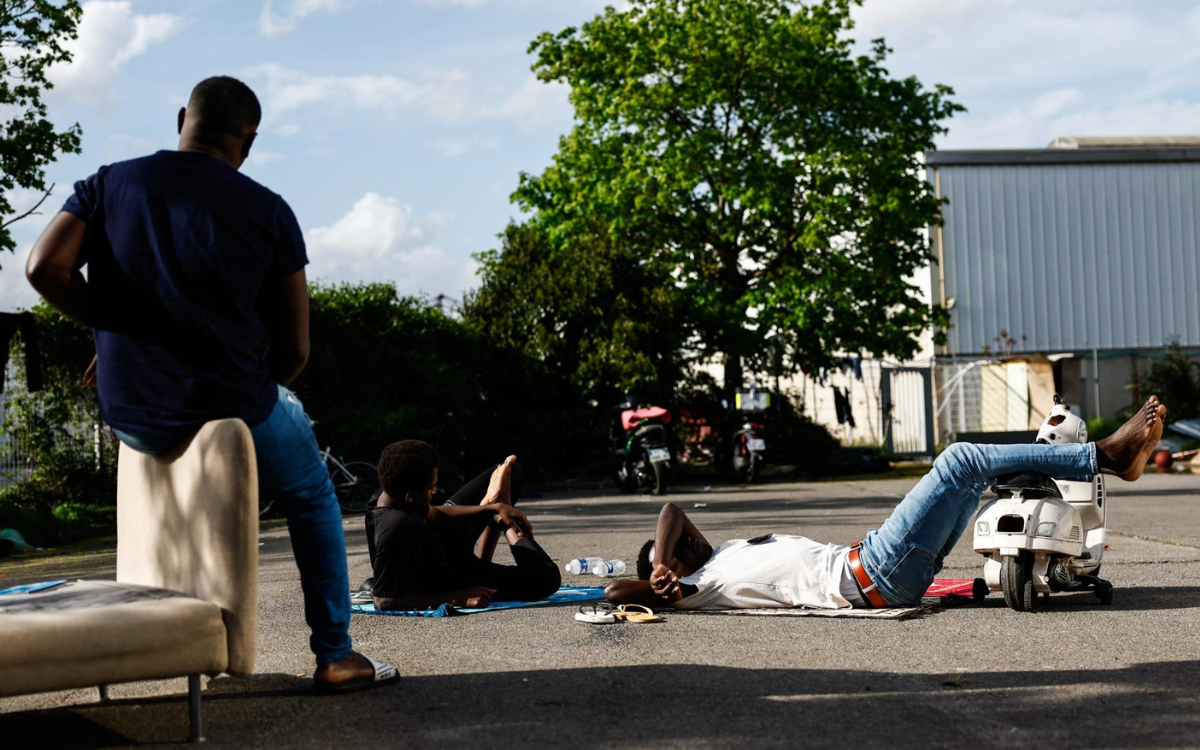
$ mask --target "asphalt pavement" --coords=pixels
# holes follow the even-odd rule
[[[357,648],[399,666],[405,678],[396,686],[336,698],[314,698],[300,587],[284,525],[264,525],[260,561],[258,675],[206,679],[204,707],[208,747],[237,748],[549,748],[791,747],[872,748],[1168,748],[1200,745],[1200,476],[1148,475],[1135,484],[1110,481],[1109,537],[1103,572],[1116,586],[1113,604],[1102,607],[1091,594],[1056,595],[1035,614],[1010,611],[999,596],[906,621],[670,615],[658,624],[590,626],[573,621],[574,607],[528,609],[440,619],[355,616],[351,627]],[[542,546],[561,563],[579,555],[624,558],[631,572],[638,547],[651,535],[661,501],[679,503],[712,541],[778,532],[849,544],[878,524],[916,480],[884,479],[680,489],[664,499],[609,492],[559,493],[521,500]],[[186,683],[178,680],[112,686],[107,705],[88,689],[0,700],[0,747],[72,748],[183,743],[187,730]],[[79,554],[35,557],[0,563],[0,585],[62,577],[114,577],[112,545],[94,544]],[[370,575],[361,516],[345,519],[352,582]],[[969,578],[982,570],[968,537],[955,549],[941,577]],[[564,584],[598,585],[599,578],[564,575]]]

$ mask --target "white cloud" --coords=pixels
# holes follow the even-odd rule
[[[95,0],[83,4],[83,16],[78,29],[78,37],[64,45],[74,55],[70,63],[53,65],[47,74],[55,86],[53,94],[58,97],[87,100],[100,105],[107,103],[113,81],[121,67],[153,46],[170,38],[185,26],[182,17],[169,14],[135,15],[130,1]]]
[[[24,267],[32,247],[32,242],[18,247],[15,253],[0,253],[0,312],[14,312],[21,308],[32,308],[40,298],[27,281],[24,272]],[[25,221],[36,221],[36,219],[28,219]]]
[[[352,107],[359,109],[377,109],[393,117],[400,109],[413,103],[420,93],[420,87],[411,81],[388,75],[330,76],[316,76],[275,64],[266,64],[251,69],[246,73],[250,79],[266,80],[260,96],[263,102],[265,124],[270,124],[284,114],[309,107],[319,107],[326,111]]]
[[[311,266],[308,271],[310,278],[331,282],[356,282],[367,280],[394,281],[401,293],[457,296],[463,288],[469,270],[464,262],[451,259],[434,243],[451,220],[449,216],[435,213],[424,217],[414,217],[412,208],[396,199],[369,191],[345,215],[329,226],[310,230],[305,234]]]
[[[514,122],[523,133],[538,130],[552,124],[569,122],[573,112],[568,99],[569,86],[557,81],[546,83],[530,75],[497,103],[478,107],[474,113],[477,117],[508,120]]]
[[[472,135],[460,138],[452,137],[443,137],[432,141],[430,145],[445,156],[453,158],[464,155],[474,150],[481,149],[490,149],[498,147],[498,141],[493,137],[478,135]]]
[[[571,113],[565,85],[557,83],[546,84],[529,75],[514,88],[479,91],[469,72],[461,68],[420,70],[414,79],[385,74],[341,76],[311,74],[274,63],[249,68],[244,75],[259,90],[264,109],[264,127],[270,127],[282,117],[303,110],[337,113],[350,109],[374,111],[392,119],[404,112],[415,112],[439,122],[486,120],[505,120],[515,123],[522,133],[569,121]],[[278,126],[282,135],[292,135],[300,129],[296,124]]]
[[[319,12],[332,13],[346,7],[347,3],[342,0],[292,0],[282,13],[275,14],[272,0],[266,0],[260,14],[258,24],[260,32],[267,37],[276,36],[294,30],[299,23],[309,16]]]
[[[949,121],[950,133],[939,139],[939,148],[1042,147],[1059,135],[1159,135],[1197,132],[1193,102],[1200,101],[1200,89],[1193,71],[1200,62],[1200,48],[1194,42],[1200,27],[1200,9],[1193,0],[1138,5],[1114,0],[1059,0],[1051,4],[1034,0],[926,0],[920,3],[899,3],[892,0],[870,0],[852,12],[859,26],[852,32],[861,50],[869,38],[883,36],[894,51],[884,64],[894,76],[916,75],[927,87],[939,82],[955,88],[955,99],[969,109]]]
[[[253,149],[247,158],[245,164],[252,168],[260,168],[286,159],[286,155],[276,152]]]

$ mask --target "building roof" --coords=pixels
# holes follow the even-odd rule
[[[1144,136],[1098,137],[1073,136],[1057,138],[1043,149],[930,150],[924,154],[927,167],[996,165],[1017,166],[1024,165],[1142,163],[1169,162],[1200,162],[1200,136]]]
[[[1200,135],[1177,135],[1173,136],[1066,136],[1056,138],[1048,144],[1046,148],[1069,148],[1073,149],[1092,148],[1127,148],[1150,147],[1200,147]]]

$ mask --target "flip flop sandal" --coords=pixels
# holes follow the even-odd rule
[[[399,681],[401,676],[397,669],[391,665],[365,656],[375,669],[372,676],[336,683],[317,683],[314,688],[317,695],[339,695],[395,683]]]
[[[598,603],[581,604],[578,611],[574,616],[576,621],[592,624],[611,624],[616,622],[612,605],[607,602],[602,602]]]
[[[643,605],[633,604],[619,605],[616,610],[612,613],[615,618],[630,623],[647,623],[664,621],[663,617],[653,612],[650,608]]]

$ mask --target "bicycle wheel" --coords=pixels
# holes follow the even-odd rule
[[[368,502],[379,488],[378,481],[378,474],[376,466],[367,462],[349,462],[344,465],[349,475],[334,479],[335,489],[339,505],[344,513],[358,513],[365,512]]]
[[[259,499],[259,518],[262,519],[274,518],[280,515],[279,511],[275,508],[274,497],[260,492]]]

